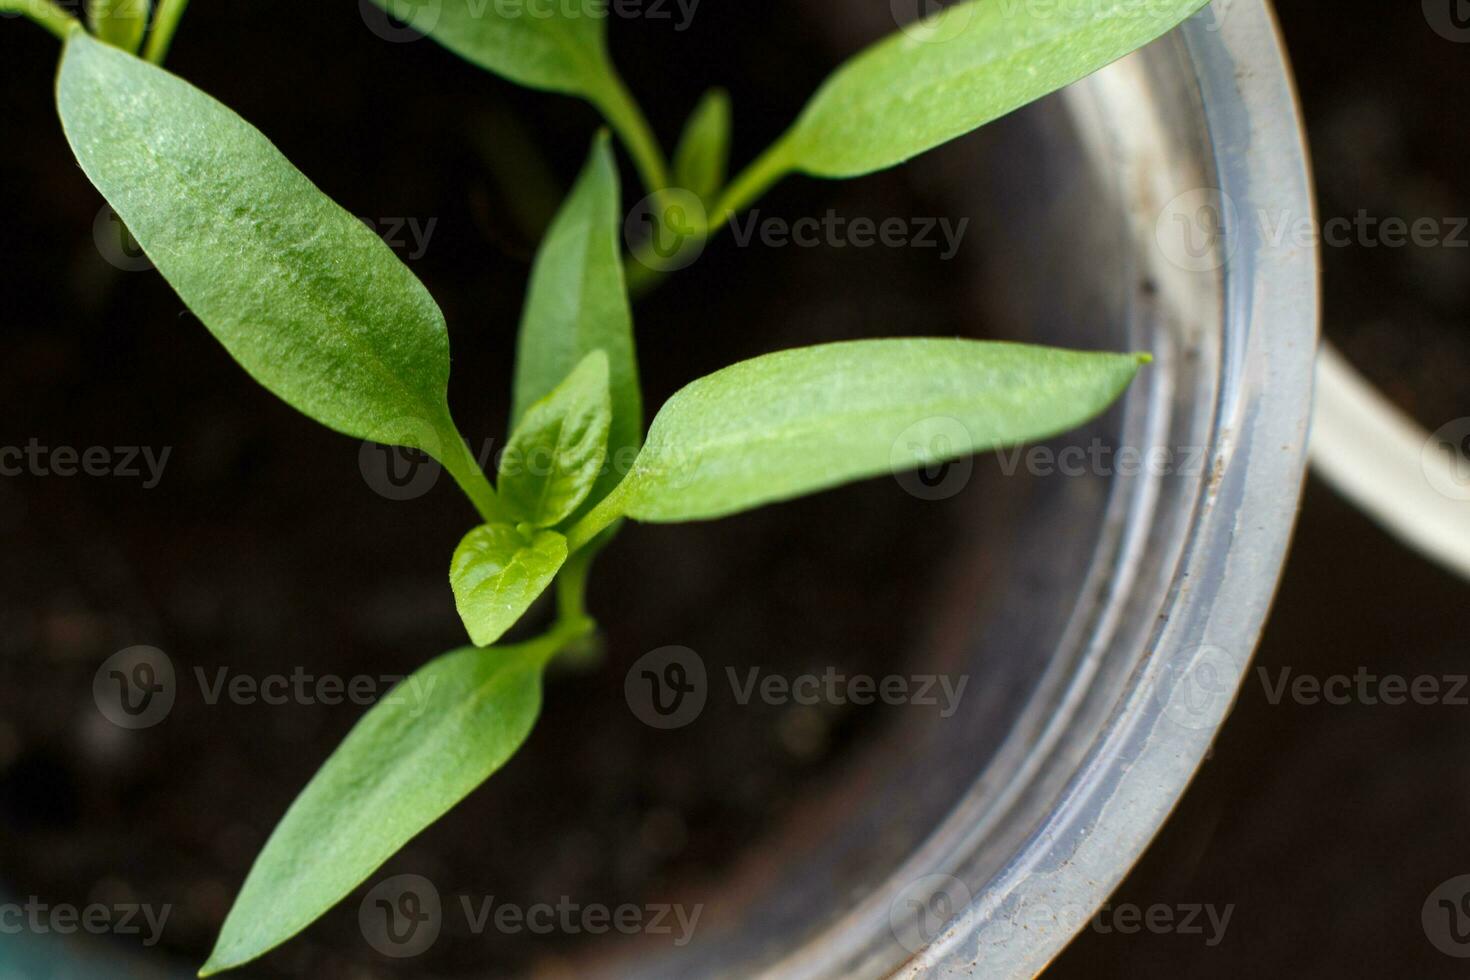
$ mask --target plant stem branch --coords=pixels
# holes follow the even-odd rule
[[[631,155],[647,192],[652,195],[668,188],[670,180],[668,164],[643,112],[610,62],[607,66],[607,78],[610,84],[597,95],[596,104]]]
[[[0,13],[18,13],[30,19],[64,42],[72,29],[80,29],[81,22],[49,0],[0,0]]]
[[[568,551],[574,554],[580,551],[593,541],[601,532],[624,516],[624,504],[630,480],[626,477],[619,485],[579,521],[567,531]]]
[[[152,28],[144,49],[144,58],[155,65],[161,65],[166,57],[180,20],[188,6],[189,0],[160,0],[153,18]]]
[[[485,523],[508,522],[508,517],[494,489],[466,443],[452,426],[443,442],[448,445],[440,461],[472,503]]]
[[[728,185],[715,205],[704,217],[704,225],[684,243],[687,249],[702,248],[708,241],[791,170],[786,154],[785,137],[771,146]],[[636,246],[625,261],[625,276],[630,294],[635,298],[643,296],[662,281],[670,271],[684,266],[678,257],[659,256],[652,252],[652,241],[645,241]],[[662,207],[657,207],[654,214],[663,215]]]
[[[712,231],[728,223],[738,213],[746,209],[783,177],[792,171],[787,155],[787,140],[784,136],[774,143],[754,161],[729,182],[713,210],[718,219],[712,223]]]

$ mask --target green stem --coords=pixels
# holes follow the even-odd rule
[[[591,620],[584,618],[577,621],[558,620],[548,632],[527,642],[540,648],[537,651],[543,667],[569,646],[591,634],[596,627]],[[495,648],[491,647],[485,651],[493,654]]]
[[[609,62],[606,68],[607,86],[598,93],[594,100],[597,107],[628,149],[648,193],[656,194],[669,186],[670,181],[668,164],[645,116],[619,75]]]
[[[629,478],[625,478],[620,484],[579,521],[567,531],[568,551],[574,554],[580,551],[589,544],[604,530],[625,515],[624,505],[629,485]]]
[[[731,220],[739,212],[744,210],[792,170],[787,157],[787,137],[783,136],[769,147],[766,151],[729,183],[712,212],[718,217],[712,224],[712,230],[716,231]]]
[[[447,446],[440,461],[472,503],[485,523],[509,522],[509,518],[495,491],[468,446],[452,425],[441,441]]]
[[[791,170],[786,154],[786,143],[784,137],[771,146],[728,185],[719,200],[706,216],[703,236],[691,236],[687,247],[702,247],[715,235]],[[668,275],[667,269],[681,268],[676,256],[673,260],[651,254],[651,242],[644,242],[625,259],[625,276],[630,294],[635,299],[647,294]],[[661,208],[654,213],[663,214]]]
[[[144,49],[144,58],[155,65],[161,65],[166,57],[180,20],[188,6],[189,0],[160,0],[154,16],[151,32]]]
[[[80,21],[48,0],[0,0],[0,12],[21,14],[47,30],[64,42],[72,30],[81,28]]]

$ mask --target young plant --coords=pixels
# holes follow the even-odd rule
[[[591,560],[624,518],[661,524],[713,519],[850,482],[1061,433],[1105,411],[1148,357],[953,339],[888,339],[829,344],[766,354],[691,382],[656,414],[646,437],[623,252],[619,170],[607,135],[596,136],[586,165],[545,236],[534,263],[519,334],[509,442],[493,486],[468,449],[447,405],[449,353],[445,319],[429,292],[370,230],[320,192],[260,132],[208,95],[159,67],[186,2],[165,0],[130,24],[105,0],[89,4],[90,31],[48,0],[0,0],[0,10],[22,12],[65,41],[56,93],[63,130],[82,168],[183,302],[262,386],[321,424],[358,439],[416,448],[442,461],[479,515],[449,561],[449,585],[472,644],[431,661],[406,680],[428,701],[388,698],[368,712],[292,804],[252,867],[201,976],[251,962],[301,931],[504,764],[528,736],[539,710],[543,670],[554,657],[596,630],[583,605]],[[624,142],[650,195],[685,194],[723,222],[788,173],[851,178],[898,164],[1080,78],[1175,27],[1204,0],[1161,0],[1142,6],[1082,0],[1043,5],[974,0],[951,7],[856,56],[829,78],[785,135],[727,183],[731,110],[725,92],[707,93],[689,120],[671,167],[608,56],[602,0],[556,5],[549,18],[471,0],[373,0],[463,57],[520,84],[588,99]],[[494,645],[555,582],[557,620],[543,636],[507,647]],[[698,235],[719,227],[701,216]]]

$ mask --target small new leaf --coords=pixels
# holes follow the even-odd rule
[[[730,150],[732,119],[730,100],[725,90],[716,89],[708,92],[698,105],[687,123],[674,157],[674,185],[697,195],[709,208],[714,205],[716,196],[723,188],[726,181]]]
[[[565,0],[541,5],[520,0],[372,0],[375,5],[466,60],[522,86],[584,97],[595,100],[611,83],[606,47],[606,0]]]
[[[450,578],[457,609],[475,645],[481,647],[491,645],[515,624],[552,581],[568,555],[567,541],[560,533],[495,523],[477,527],[464,537],[452,558]]]
[[[553,527],[572,515],[587,497],[600,476],[606,459],[608,433],[612,415],[607,356],[600,350],[588,354],[558,388],[526,410],[500,459],[499,492],[502,501],[517,519],[539,528]]]
[[[103,41],[130,53],[136,53],[141,46],[151,11],[151,0],[88,0],[87,7],[88,20],[96,36]]]
[[[606,456],[612,461],[596,485],[591,498],[600,500],[621,478],[643,438],[643,409],[636,361],[632,319],[621,250],[621,214],[618,170],[606,134],[597,137],[586,166],[549,229],[536,258],[518,340],[512,419],[515,428],[535,402],[545,398],[592,351],[602,351],[607,359],[612,411]]]
[[[465,453],[446,404],[449,352],[444,316],[423,285],[364,223],[328,199],[259,132],[230,110],[180,78],[75,30],[67,42],[57,85],[58,106],[66,135],[82,168],[183,301],[255,379],[292,406],[326,426],[356,438],[417,448],[455,465]]]
[[[525,644],[488,651],[470,647],[444,655],[414,673],[366,713],[293,803],[257,858],[225,922],[215,948],[199,975],[207,976],[245,964],[290,939],[361,884],[406,843],[449,810],[509,760],[529,734],[540,709],[542,670],[563,638],[545,637]]]
[[[1016,344],[949,339],[891,339],[847,342],[784,351],[742,362],[692,383],[672,396],[653,421],[647,442],[630,475],[603,511],[617,503],[622,513],[640,520],[665,523],[715,518],[868,477],[932,465],[991,448],[1049,437],[1073,428],[1107,409],[1135,375],[1143,356],[1079,352]]]

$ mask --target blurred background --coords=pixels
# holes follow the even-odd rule
[[[314,428],[253,387],[130,251],[69,156],[48,92],[56,44],[29,25],[0,20],[0,253],[7,269],[0,307],[0,445],[88,440],[103,446],[190,446],[155,489],[136,479],[0,482],[0,878],[13,887],[82,902],[175,897],[166,947],[186,960],[207,948],[246,867],[292,796],[362,710],[357,706],[272,711],[180,704],[169,724],[177,737],[140,745],[80,703],[103,656],[137,642],[192,652],[179,668],[246,666],[258,673],[317,663],[377,677],[408,669],[461,637],[439,569],[467,515],[448,490],[412,508],[367,490],[354,444]],[[1372,674],[1450,678],[1470,671],[1464,636],[1467,585],[1410,554],[1313,478],[1273,617],[1236,710],[1174,819],[1113,900],[1116,907],[1233,907],[1224,935],[1087,930],[1050,972],[1059,977],[1463,975],[1467,962],[1435,949],[1420,919],[1426,900],[1443,881],[1469,872],[1470,705],[1273,704],[1265,677]],[[594,117],[583,106],[497,84],[428,43],[397,46],[393,68],[350,4],[254,8],[195,0],[169,64],[260,125],[330,194],[386,234],[447,310],[457,363],[505,365],[534,234],[581,161]],[[795,805],[802,783],[862,734],[863,720],[732,716],[671,747],[624,717],[618,664],[601,677],[570,679],[524,757],[408,857],[451,879],[461,865],[495,877],[510,895],[573,890],[610,897],[710,875]],[[925,615],[929,571],[884,572],[944,546],[956,518],[885,484],[686,533],[644,530],[625,558],[649,577],[640,589],[604,578],[593,605],[617,610],[611,645],[662,635],[734,664],[773,646],[843,652],[850,670],[879,665]],[[1326,7],[1296,3],[1278,11],[1299,79],[1324,219],[1359,214],[1452,222],[1470,214],[1469,35],[1464,0],[1372,4],[1355,0]],[[644,367],[654,405],[687,377],[772,346],[881,332],[894,317],[918,318],[936,333],[963,332],[964,298],[941,266],[910,256],[803,258],[798,268],[758,250],[737,263],[702,263],[650,302]],[[1429,431],[1470,414],[1470,248],[1324,247],[1325,332],[1368,377]],[[709,3],[688,38],[618,39],[617,59],[663,135],[675,134],[703,79],[739,79],[736,144],[749,150],[772,137],[829,67],[809,57],[814,29],[781,5]],[[343,908],[254,975],[363,976],[354,910]],[[478,434],[504,428],[503,388],[457,370],[452,400]],[[861,193],[916,214],[935,208],[901,181],[875,177]],[[785,184],[770,201],[791,211],[830,206],[840,187]],[[835,556],[806,529],[835,519],[865,525],[866,538]],[[499,946],[497,968],[545,967],[557,954],[531,940]],[[732,586],[764,575],[766,554],[804,555],[781,570],[776,603]],[[532,132],[547,161],[539,177],[502,150]],[[448,972],[480,964],[439,949],[433,967]],[[816,289],[840,292],[840,305],[813,305]],[[895,280],[912,307],[895,308]]]

